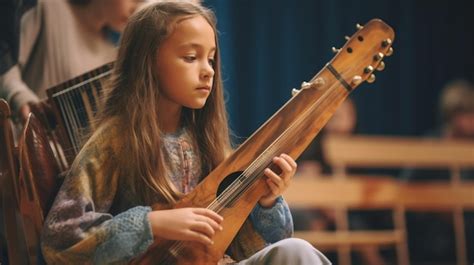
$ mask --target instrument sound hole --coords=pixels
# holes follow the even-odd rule
[[[227,187],[236,181],[235,185],[240,187],[243,184],[238,180],[237,179],[242,175],[242,171],[238,171],[231,174],[224,178],[219,185],[218,189],[217,190],[217,196],[219,199],[219,201],[224,202],[224,200],[227,200],[226,206],[231,206],[236,198],[234,198],[234,196],[239,194],[233,194],[234,192],[229,191],[224,194],[223,194],[222,198],[219,198],[222,193],[224,192]]]

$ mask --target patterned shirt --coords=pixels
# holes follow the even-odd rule
[[[136,201],[136,196],[119,180],[124,177],[115,172],[105,172],[101,169],[108,163],[114,163],[115,147],[119,138],[115,130],[103,130],[95,133],[79,154],[64,182],[47,217],[42,235],[42,252],[48,264],[126,264],[133,258],[145,252],[153,242],[153,236],[147,214],[151,211],[150,207]],[[228,252],[233,258],[239,260],[247,258],[266,245],[291,236],[293,232],[293,225],[288,206],[280,196],[273,208],[262,208],[257,204],[229,247]],[[178,190],[184,193],[192,191],[201,177],[201,161],[194,151],[190,134],[185,130],[181,130],[177,133],[166,135],[163,140],[172,181]]]

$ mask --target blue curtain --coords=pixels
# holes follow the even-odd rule
[[[291,87],[299,87],[300,83],[313,77],[333,56],[331,48],[345,44],[344,35],[350,36],[356,31],[355,23],[363,24],[374,18],[380,18],[395,29],[394,55],[385,59],[386,69],[378,73],[376,82],[372,84],[363,83],[351,94],[357,105],[358,117],[358,132],[368,134],[403,135],[419,135],[437,125],[437,103],[440,90],[447,82],[456,78],[474,80],[474,0],[431,1],[411,0],[387,1],[337,0],[205,0],[203,4],[216,11],[223,64],[223,74],[232,131],[243,139],[252,133],[290,98]]]

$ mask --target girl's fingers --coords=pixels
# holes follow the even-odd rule
[[[284,153],[279,157],[281,157],[287,161],[294,170],[297,168],[297,164],[295,160],[290,156]]]
[[[187,234],[187,236],[190,241],[194,241],[202,243],[206,245],[211,245],[214,243],[212,239],[207,236],[206,235],[196,231],[189,230]]]
[[[208,224],[212,227],[213,230],[222,231],[222,226],[214,220],[206,216],[199,215],[196,217],[196,221],[203,222],[204,222]]]
[[[272,194],[277,195],[278,195],[280,190],[279,186],[272,181],[273,180],[267,179],[267,183],[272,193]]]
[[[205,216],[212,219],[213,220],[218,223],[220,223],[223,221],[223,217],[211,210],[204,208],[194,208],[193,212],[196,214],[200,215]]]
[[[211,238],[214,236],[215,232],[211,225],[205,222],[196,221],[191,227],[191,230],[199,233],[203,234],[209,238]]]
[[[285,158],[277,157],[276,156],[273,160],[273,162],[279,166],[283,173],[291,172],[293,169],[290,165],[286,160]]]
[[[282,181],[281,177],[275,173],[275,172],[268,168],[266,170],[265,168],[264,174],[271,180],[276,183],[278,183]]]
[[[265,173],[269,178],[267,179],[267,183],[269,186],[271,190],[272,194],[276,195],[280,194],[281,190],[283,190],[285,185],[284,180],[279,176],[275,173],[269,169],[267,169],[266,168]]]

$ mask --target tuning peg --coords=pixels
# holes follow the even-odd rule
[[[366,74],[370,73],[374,70],[373,66],[370,65],[365,68],[364,69],[364,73],[366,73]]]
[[[301,83],[301,89],[306,89],[310,87],[311,87],[312,84],[308,82],[305,82],[305,81]]]
[[[383,59],[384,55],[384,54],[380,52],[376,54],[373,59],[375,60],[373,61],[378,61],[382,59]]]
[[[362,79],[362,77],[358,75],[357,75],[353,77],[351,81],[352,84],[355,85],[359,85],[361,83]]]
[[[368,77],[367,81],[368,83],[372,83],[376,80],[376,76],[373,74],[372,74]]]
[[[390,47],[387,52],[386,55],[387,56],[391,56],[393,53],[393,49],[394,48]]]
[[[311,82],[319,89],[321,89],[323,85],[324,86],[325,85],[325,81],[324,78],[320,77],[317,78],[313,81]]]
[[[385,64],[382,60],[376,68],[378,71],[381,71],[385,69]]]
[[[346,36],[344,37],[346,41],[350,40],[350,37],[348,36]]]
[[[293,96],[297,95],[300,91],[300,90],[293,88],[291,92],[292,97]]]
[[[363,29],[363,25],[362,27],[358,22],[356,25],[356,27],[358,30]]]
[[[334,47],[332,47],[332,51],[333,53],[337,53],[341,50]]]
[[[392,40],[388,38],[389,39],[384,39],[386,40],[382,41],[382,47],[386,47],[391,45],[392,44]]]

